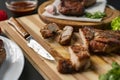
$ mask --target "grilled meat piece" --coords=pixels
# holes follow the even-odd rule
[[[58,65],[57,68],[59,72],[65,74],[69,73],[73,73],[75,71],[71,61],[68,59],[62,59],[58,61]]]
[[[59,29],[60,28],[56,25],[58,24],[52,23],[49,24],[45,26],[44,27],[44,28],[40,30],[42,37],[46,39],[49,38],[54,37],[56,41],[58,41],[60,44],[65,45],[69,44],[70,43],[73,31],[73,27],[69,26],[65,26],[63,29],[63,31]]]
[[[94,37],[94,32],[93,28],[84,27],[84,28],[79,29],[79,33],[81,37],[81,39],[87,39],[83,41],[86,41],[84,42],[92,40]]]
[[[85,37],[87,42],[88,42],[89,46],[89,48],[92,52],[99,53],[110,53],[118,51],[120,48],[120,35],[119,31],[105,30],[100,30],[87,27],[84,27],[86,28],[83,28],[80,30],[82,34],[83,33]]]
[[[61,2],[58,7],[58,11],[61,13],[65,15],[72,16],[80,16],[84,14],[84,9],[85,11],[84,7],[84,4],[85,0],[61,0]]]
[[[57,25],[58,24],[53,23],[49,23],[51,24],[46,24],[48,25],[44,26],[44,28],[40,30],[41,33],[43,37],[43,38],[47,39],[46,38],[54,37],[60,29],[59,28]]]
[[[89,7],[95,4],[96,2],[96,0],[85,0],[85,5],[84,3],[85,7]]]
[[[115,33],[117,32],[111,31],[99,31],[101,30],[97,31],[96,29],[94,40],[93,39],[90,43],[90,47],[92,51],[97,52],[110,53],[118,51],[120,48],[120,34]]]
[[[90,56],[88,46],[88,42],[86,41],[86,37],[84,36],[82,32],[81,32],[79,37],[77,36],[79,40],[77,41],[72,45],[68,47],[68,50],[70,55],[70,59],[60,60],[58,63],[58,71],[62,73],[72,73],[80,71],[87,69],[90,65]],[[81,43],[78,43],[79,42]]]
[[[88,68],[90,63],[90,57],[88,49],[87,49],[81,45],[79,44],[74,44],[76,45],[71,45],[73,46],[69,47],[69,52],[71,57],[70,58],[71,61],[76,71],[80,71],[80,70]]]
[[[70,43],[73,31],[73,27],[69,26],[65,26],[63,29],[63,30],[59,36],[58,41],[60,44],[65,45],[69,44]]]
[[[5,50],[3,41],[0,39],[0,64],[1,66],[4,61],[6,57],[6,51]]]
[[[82,45],[76,45],[78,44],[74,45],[73,45],[69,47],[70,59],[63,60],[59,60],[57,68],[60,73],[65,73],[63,74],[68,73],[72,73],[76,72],[81,71],[88,68],[90,65],[90,56],[88,52],[89,51],[85,49],[87,48],[82,47]]]

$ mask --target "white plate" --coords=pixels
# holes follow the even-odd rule
[[[24,58],[23,53],[19,46],[17,44],[10,40],[4,37],[0,36],[0,40],[1,38],[3,40],[6,51],[6,58],[3,64],[1,65],[0,70],[0,80],[18,80],[20,75],[21,75],[22,71],[23,71],[24,63]]]

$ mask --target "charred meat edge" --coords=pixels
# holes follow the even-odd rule
[[[86,39],[81,30],[80,28],[79,33],[79,34],[82,39],[82,44],[78,43],[80,44],[75,44],[73,45],[68,47],[68,48],[70,55],[70,59],[67,59],[59,60],[57,68],[60,73],[65,73],[63,74],[70,73],[81,71],[88,68],[90,65],[90,56],[88,48],[88,44]]]
[[[73,27],[71,26],[66,26],[62,29],[64,30],[60,33],[58,40],[58,41],[60,44],[65,45],[70,44],[73,31]]]

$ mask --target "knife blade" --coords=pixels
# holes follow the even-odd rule
[[[18,33],[25,39],[28,43],[27,42],[28,47],[32,48],[34,51],[46,59],[51,60],[55,60],[53,56],[46,50],[45,51],[45,47],[44,49],[41,44],[40,44],[27,32],[24,28],[15,18],[11,17],[8,21],[8,22],[12,27],[13,25],[13,29],[14,27]]]

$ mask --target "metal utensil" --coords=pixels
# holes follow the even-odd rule
[[[16,30],[16,31],[20,33],[21,36],[25,38],[28,43],[27,45],[40,55],[45,58],[49,60],[55,60],[50,53],[46,50],[33,38],[24,28],[15,18],[11,17],[8,21],[9,24],[13,26]]]

